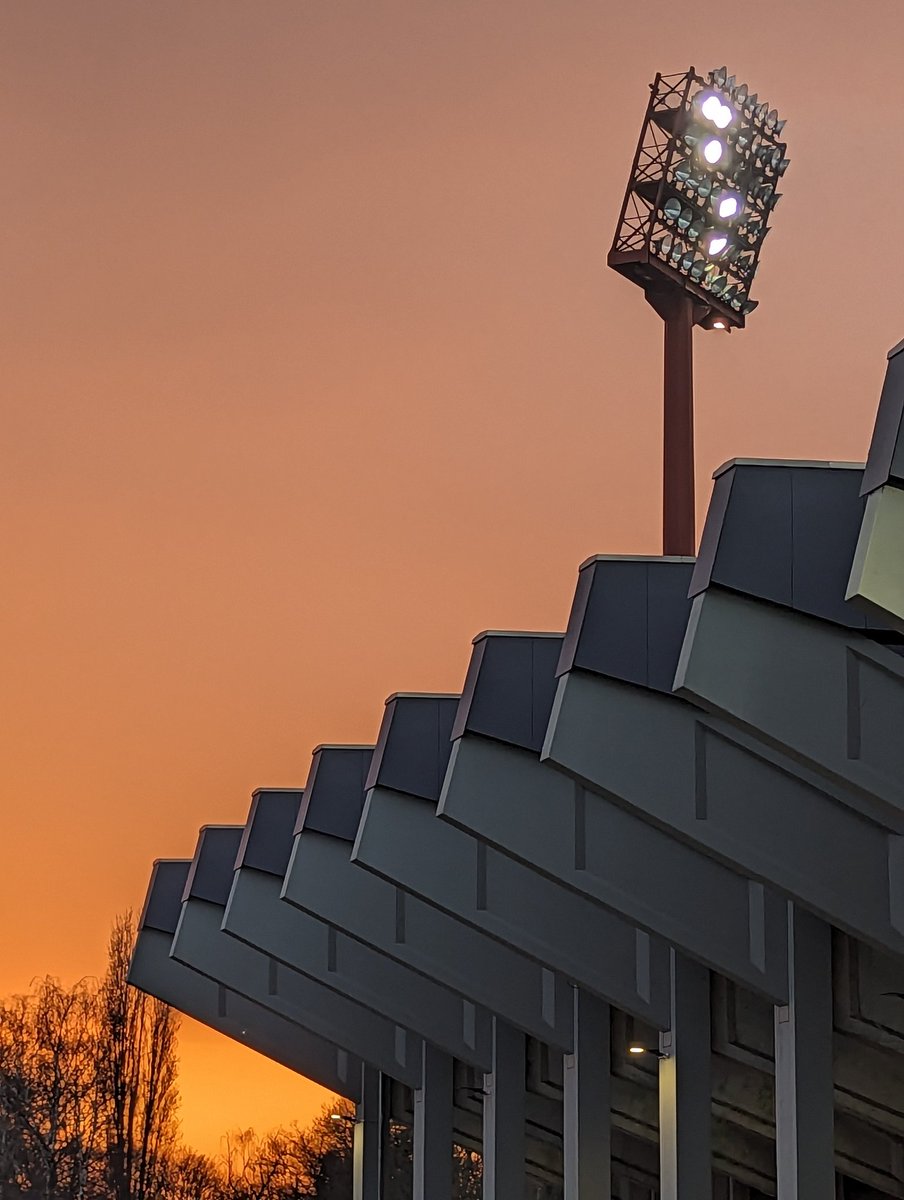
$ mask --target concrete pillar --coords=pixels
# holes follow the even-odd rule
[[[711,1034],[709,972],[706,968],[672,950],[671,1028],[661,1036],[661,1057],[659,1076],[660,1200],[712,1200],[711,1123],[712,1119],[711,1078]]]
[[[386,1129],[389,1114],[385,1110],[385,1092],[380,1072],[366,1065],[362,1069],[362,1090],[355,1121],[353,1145],[353,1200],[381,1200],[383,1189],[383,1165]]]
[[[451,1200],[453,1180],[452,1162],[453,1114],[453,1063],[451,1057],[429,1044],[425,1044],[422,1071],[422,1085],[414,1091],[413,1176],[413,1200]]]
[[[779,1200],[821,1200],[835,1195],[834,1149],[833,1024],[830,926],[789,902],[789,1004],[775,1009],[775,1079],[777,1190]]]
[[[483,1200],[524,1200],[526,1182],[525,1161],[525,1072],[525,1036],[495,1016],[493,1020],[492,1054],[493,1070],[485,1075],[485,1090],[483,1112]]]
[[[564,1200],[611,1200],[611,1109],[610,1016],[608,1003],[576,987],[573,991],[574,1011],[574,1051],[564,1056],[564,1110],[563,1114]]]

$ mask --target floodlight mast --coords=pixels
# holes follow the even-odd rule
[[[729,331],[741,327],[758,302],[748,298],[769,216],[779,197],[775,186],[788,165],[785,144],[777,140],[785,123],[723,67],[702,79],[692,66],[685,74],[655,77],[608,263],[643,288],[645,297],[664,322],[663,550],[666,555],[694,555],[696,547],[695,508],[693,369],[693,326]]]

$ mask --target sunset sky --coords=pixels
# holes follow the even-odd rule
[[[200,823],[244,821],[253,787],[302,784],[316,743],[372,740],[388,692],[459,689],[474,633],[489,628],[562,629],[580,561],[593,552],[658,552],[661,327],[639,291],[604,265],[653,74],[726,65],[787,116],[791,164],[753,293],[762,303],[742,334],[697,334],[698,505],[702,519],[713,469],[733,455],[858,460],[865,455],[888,349],[904,336],[899,215],[904,186],[900,65],[904,20],[902,0],[762,0],[756,5],[621,4],[584,0],[0,0],[0,286],[2,365],[0,776],[5,833],[0,889],[0,993],[24,988],[39,973],[73,979],[99,971],[112,915],[142,900],[153,857],[191,855]],[[213,1150],[223,1129],[309,1119],[324,1093],[188,1022],[182,1036],[184,1136]]]

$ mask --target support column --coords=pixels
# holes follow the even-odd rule
[[[664,321],[664,415],[663,438],[663,554],[693,556],[696,552],[695,504],[693,358],[694,302],[685,292],[662,298],[660,311]]]
[[[353,1200],[381,1200],[383,1189],[383,1166],[386,1126],[388,1118],[384,1103],[385,1092],[380,1072],[366,1065],[362,1069],[362,1090],[355,1121],[353,1145]]]
[[[778,1200],[822,1200],[835,1195],[834,1148],[833,1035],[833,1002],[830,927],[823,921],[788,902],[789,1005],[775,1009],[775,1084],[777,1187]]]
[[[453,1181],[452,1157],[453,1119],[453,1066],[452,1057],[425,1043],[422,1070],[422,1084],[414,1093],[413,1174],[413,1200],[451,1200]]]
[[[493,1071],[485,1075],[485,1090],[483,1110],[483,1200],[524,1200],[526,1182],[525,1161],[526,1145],[525,1118],[525,1036],[498,1018],[493,1017]]]
[[[611,1061],[609,1004],[579,988],[573,988],[574,1017],[574,1052],[564,1056],[564,1110],[563,1114],[564,1200],[611,1200]]]
[[[660,1200],[712,1200],[712,1164],[711,1031],[709,973],[707,969],[672,950],[672,976],[671,1029],[661,1036],[661,1052],[667,1056],[660,1059],[659,1086]]]

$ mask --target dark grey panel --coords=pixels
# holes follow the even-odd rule
[[[355,848],[355,861],[511,948],[529,957],[545,969],[538,976],[544,995],[539,1008],[550,1028],[536,1033],[543,1041],[565,1045],[561,980],[570,980],[657,1028],[667,1028],[669,1017],[669,946],[599,906],[449,824],[408,795],[376,787],[370,791]],[[523,983],[512,978],[517,1006],[524,1007]],[[483,749],[506,750],[503,744],[485,739],[475,739]],[[514,1022],[518,1008],[509,1007],[509,1016]]]
[[[150,927],[139,930],[129,972],[130,984],[170,1005],[184,1014],[336,1093],[356,1102],[360,1099],[361,1060],[329,1042],[312,1034],[286,1018],[272,1012],[171,958],[169,954],[171,939],[168,934]]]
[[[623,921],[512,860],[504,859],[473,838],[435,816],[440,787],[429,797],[383,784],[381,771],[371,771],[367,798],[351,859],[474,929],[474,945],[487,946],[487,935],[539,962],[544,972],[506,971],[495,993],[501,1004],[500,1015],[549,1041],[571,1049],[571,989],[565,985],[567,979],[582,980],[588,974],[607,999],[625,1003],[643,1019],[660,1019],[668,1009],[668,949]],[[388,756],[400,755],[419,731],[423,732],[418,758],[423,778],[435,779],[444,774],[451,746],[433,736],[437,707],[448,711],[450,697],[406,696],[402,706],[392,698],[387,704],[379,740]],[[524,1002],[533,981],[540,983],[542,999],[535,1009]],[[524,638],[495,637],[520,656]],[[643,943],[643,986],[637,989],[638,939]],[[586,955],[588,939],[594,941],[605,953]],[[494,640],[493,635],[480,639],[475,655],[485,643]],[[551,958],[537,952],[543,942]],[[524,964],[520,957],[501,961]]]
[[[580,569],[576,595],[557,671],[560,675],[575,667],[659,690],[670,691],[690,609],[688,594],[693,568],[693,559],[614,558],[606,556],[588,560]]]
[[[865,495],[890,481],[904,487],[904,437],[901,432],[904,419],[904,341],[890,352],[883,389],[881,395],[872,439],[862,482],[861,494]]]
[[[608,797],[580,785],[564,771],[537,760],[530,752],[468,735],[455,742],[438,814],[498,849],[679,948],[700,961],[782,1004],[786,1001],[787,986],[784,906],[776,895],[684,843]],[[593,677],[576,671],[560,680],[589,679]]]
[[[396,1023],[378,1015],[318,981],[288,967],[222,931],[223,907],[206,900],[190,899],[183,903],[179,924],[172,940],[172,958],[323,1038],[349,1050],[392,1077],[413,1087],[417,1084],[424,1041]]]
[[[460,697],[440,695],[430,696],[396,694],[387,700],[385,714],[365,785],[366,789],[381,785],[426,800],[437,801],[451,748],[451,735]]]
[[[689,588],[693,597],[714,584],[855,629],[885,629],[844,600],[865,504],[860,496],[861,470],[847,466],[809,465],[739,462],[728,464],[717,480],[718,503],[709,508],[699,558]]]
[[[172,935],[175,931],[181,911],[182,898],[191,866],[190,860],[156,860],[153,866],[151,879],[138,925],[139,931],[146,928],[153,929]]]
[[[354,840],[363,804],[364,787],[374,750],[374,746],[319,746],[314,752],[295,831],[299,833],[305,829],[350,841]]]
[[[561,651],[562,634],[519,634],[485,633],[476,638],[459,708],[452,731],[453,739],[467,732],[494,738],[528,749],[540,750],[554,694],[554,671]]]
[[[224,905],[229,895],[236,858],[242,838],[243,831],[241,826],[204,826],[200,831],[199,838],[184,889],[183,900],[194,899],[206,900],[216,904]]]
[[[676,690],[702,708],[719,714],[845,790],[847,803],[896,832],[904,833],[904,739],[900,736],[904,714],[904,659],[890,648],[852,631],[714,588],[696,598],[675,682]]]
[[[253,793],[250,814],[245,826],[235,864],[237,868],[245,866],[272,874],[282,876],[287,868],[291,849],[291,840],[302,802],[303,790],[259,789]]]

